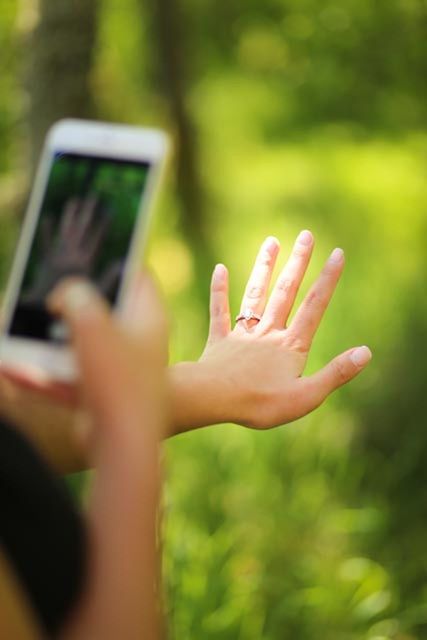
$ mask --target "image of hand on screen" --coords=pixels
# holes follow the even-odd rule
[[[23,303],[44,305],[45,298],[59,280],[68,276],[79,276],[91,278],[101,245],[111,223],[111,217],[107,207],[95,196],[90,196],[83,200],[73,197],[67,201],[55,229],[53,216],[45,217],[42,222],[40,232],[40,253],[42,257],[35,274],[32,286],[23,296]]]

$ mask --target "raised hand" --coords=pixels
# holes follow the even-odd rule
[[[279,242],[274,238],[267,238],[260,249],[244,293],[238,320],[232,329],[228,293],[228,273],[224,265],[217,265],[212,276],[210,311],[210,329],[206,347],[196,368],[189,363],[178,365],[174,373],[177,387],[181,395],[186,393],[185,376],[192,381],[194,398],[192,411],[186,411],[179,396],[175,395],[176,415],[182,410],[181,423],[190,426],[227,421],[257,428],[269,428],[295,420],[318,407],[330,393],[356,376],[371,359],[371,351],[365,346],[351,348],[335,358],[314,375],[304,377],[303,373],[314,337],[336,287],[344,266],[344,255],[341,249],[334,249],[325,264],[321,273],[289,323],[289,318],[299,288],[310,260],[314,244],[313,235],[308,231],[302,231],[298,237],[288,260],[268,297],[268,291],[273,269],[279,252]]]

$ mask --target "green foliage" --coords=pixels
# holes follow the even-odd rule
[[[267,123],[277,137],[280,133],[313,126],[323,122],[350,121],[375,130],[402,130],[426,124],[426,66],[425,45],[427,21],[427,9],[424,1],[383,0],[375,2],[368,0],[327,1],[311,0],[272,0],[261,4],[252,0],[243,4],[240,0],[232,0],[226,3],[210,1],[202,4],[188,0],[186,18],[190,22],[189,39],[201,54],[193,59],[197,74],[204,74],[214,60],[217,71],[222,75],[225,65],[237,68],[240,76],[271,87],[276,95],[286,105],[275,120]]]
[[[425,412],[423,363],[416,367],[413,349],[423,350],[424,308],[417,303],[423,293],[420,274],[425,273],[423,246],[426,193],[421,157],[423,136],[394,142],[381,139],[359,142],[340,130],[320,131],[308,139],[271,149],[248,132],[239,140],[240,113],[235,113],[237,145],[227,145],[233,127],[217,135],[207,158],[209,169],[221,162],[221,181],[210,171],[218,199],[223,198],[218,215],[220,257],[231,267],[234,310],[259,239],[271,232],[282,238],[287,251],[297,231],[306,225],[316,233],[317,249],[304,291],[332,247],[339,243],[346,249],[347,263],[345,275],[316,341],[309,370],[316,369],[336,353],[353,344],[366,342],[374,349],[374,361],[362,377],[335,395],[319,412],[295,425],[266,433],[248,432],[229,426],[183,437],[168,445],[169,487],[166,502],[166,559],[173,637],[218,638],[402,638],[408,629],[423,639],[425,585],[425,464],[426,439],[422,427]],[[216,109],[210,94],[208,108]],[[408,420],[413,427],[408,439]],[[417,332],[412,324],[419,318]]]
[[[200,171],[206,192],[206,214],[211,222],[211,252],[230,267],[232,312],[238,311],[240,297],[256,248],[265,235],[276,234],[283,243],[282,263],[299,229],[311,228],[316,237],[316,251],[299,300],[334,246],[343,246],[347,260],[345,273],[316,340],[307,370],[312,372],[337,353],[353,345],[368,343],[375,355],[372,364],[360,378],[334,395],[319,411],[296,424],[262,434],[227,425],[182,436],[166,444],[165,536],[164,565],[171,638],[197,640],[422,640],[427,637],[426,464],[426,306],[425,302],[427,185],[425,180],[427,43],[425,0],[357,0],[318,2],[314,0],[231,0],[224,2],[184,0],[179,6],[187,75],[184,100],[196,126]],[[101,4],[95,60],[91,75],[95,105],[104,119],[175,126],[156,73],[159,43],[154,41],[148,2],[105,0]],[[197,271],[193,248],[186,245],[180,232],[176,177],[173,165],[151,237],[149,260],[164,286],[172,318],[172,360],[197,358],[206,336],[207,314],[193,294],[196,287],[209,288]],[[13,205],[27,171],[24,128],[13,116],[26,113],[22,82],[16,68],[22,49],[23,8],[6,1],[0,11],[0,30],[6,53],[1,57],[0,162],[1,275],[4,280],[17,226]]]

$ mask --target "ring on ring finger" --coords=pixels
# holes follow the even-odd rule
[[[250,309],[245,309],[240,312],[240,313],[236,318],[236,322],[243,320],[247,322],[250,320],[256,320],[258,323],[261,319],[261,316],[257,314],[253,311]]]

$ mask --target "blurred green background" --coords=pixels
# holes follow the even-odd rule
[[[181,436],[166,445],[166,467],[164,564],[170,638],[182,640],[410,640],[427,638],[427,300],[425,295],[427,214],[426,148],[427,84],[427,0],[203,0],[38,0],[3,0],[0,9],[0,278],[4,286],[35,163],[47,126],[61,116],[76,116],[167,127],[174,139],[175,152],[151,236],[149,259],[164,288],[172,320],[172,361],[198,358],[206,336],[209,275],[216,260],[230,267],[233,313],[238,311],[240,297],[257,247],[266,235],[277,235],[282,244],[281,265],[299,229],[310,228],[316,236],[316,250],[301,296],[334,246],[344,247],[347,260],[345,273],[316,340],[308,367],[311,372],[348,346],[368,343],[375,355],[369,369],[314,414],[297,423],[262,433],[226,424]]]

